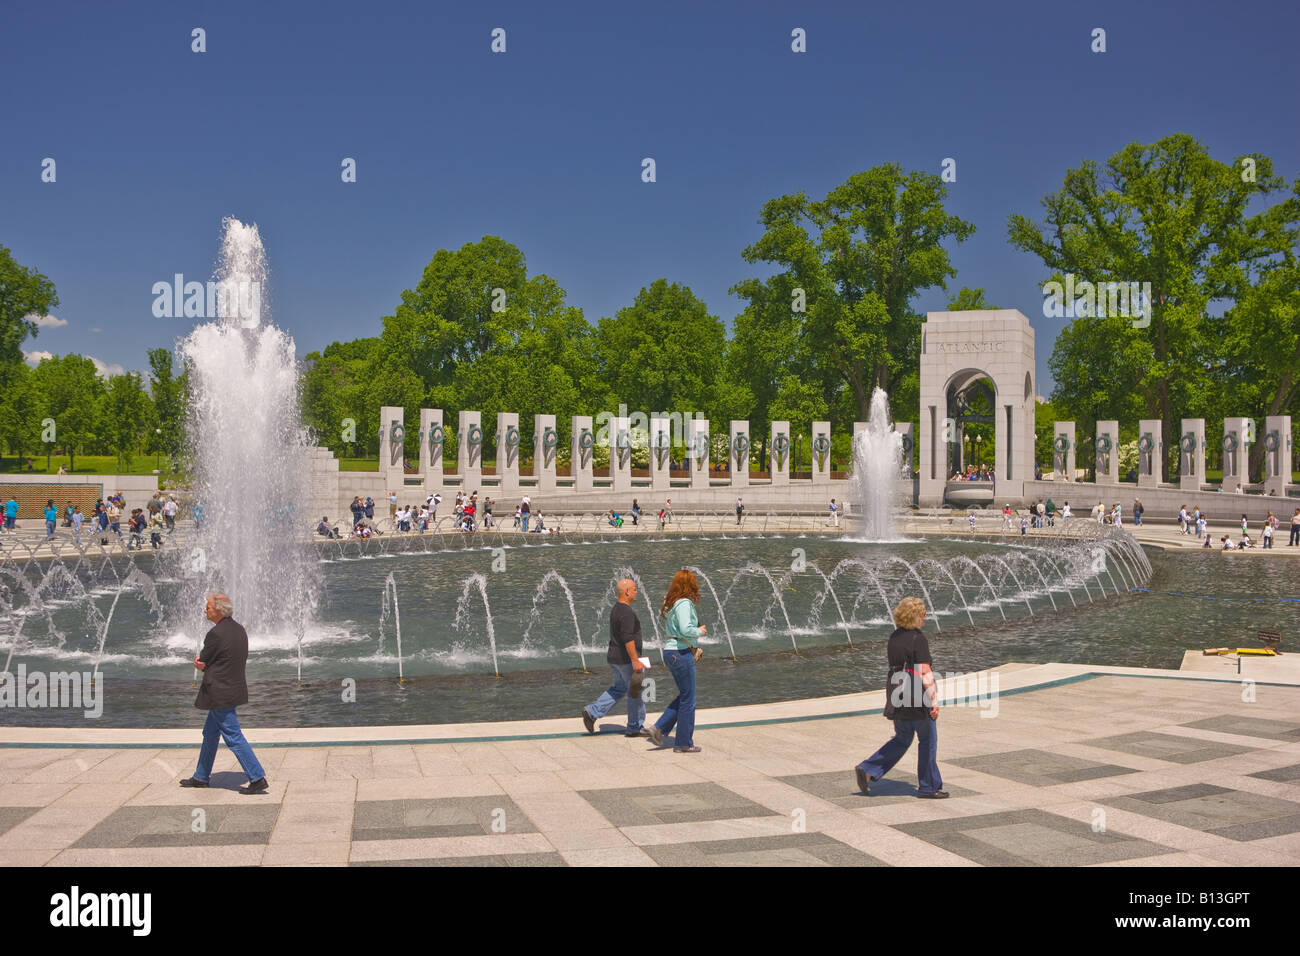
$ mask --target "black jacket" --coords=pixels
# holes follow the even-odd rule
[[[204,663],[203,678],[194,706],[200,710],[232,709],[248,702],[248,696],[245,671],[248,654],[248,639],[245,629],[231,618],[226,616],[207,633],[199,659]]]

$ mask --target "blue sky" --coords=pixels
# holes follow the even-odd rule
[[[1042,263],[1006,244],[1008,214],[1040,215],[1040,202],[1085,158],[1102,162],[1128,143],[1190,132],[1223,162],[1245,153],[1266,154],[1290,181],[1300,169],[1297,117],[1299,5],[1191,2],[655,3],[18,3],[9,0],[0,31],[0,75],[7,101],[0,137],[0,245],[56,282],[62,326],[44,328],[26,349],[90,354],[109,366],[144,369],[146,348],[175,344],[195,320],[154,318],[152,285],[179,273],[202,282],[212,274],[223,215],[258,223],[268,251],[273,319],[295,337],[301,355],[335,340],[375,334],[435,251],[497,234],[521,248],[531,271],[552,275],[591,322],[612,314],[659,276],[688,285],[728,323],[743,305],[726,289],[755,271],[739,253],[759,236],[757,212],[767,198],[801,190],[818,199],[853,173],[887,161],[938,173],[945,156],[958,161],[946,208],[978,226],[971,240],[950,249],[958,274],[950,286],[984,287],[995,304],[1024,311],[1037,330],[1040,391],[1048,391],[1046,359],[1064,321],[1042,318]],[[917,299],[920,310],[943,308],[948,293],[936,289]],[[340,182],[342,158],[357,159],[357,183]],[[507,53],[489,52],[494,27],[507,30]],[[808,53],[792,54],[790,32],[806,29]],[[206,29],[207,53],[190,52],[193,27]],[[1089,51],[1094,27],[1106,29],[1107,53]],[[656,159],[657,183],[641,182],[641,159]],[[44,157],[57,160],[57,182],[40,182]]]

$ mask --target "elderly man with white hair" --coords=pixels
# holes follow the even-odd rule
[[[250,745],[242,733],[236,714],[236,708],[249,701],[245,673],[248,654],[248,638],[245,629],[232,619],[233,604],[224,593],[212,593],[208,597],[204,615],[215,624],[206,635],[202,651],[193,663],[204,675],[195,703],[195,708],[208,710],[199,760],[193,777],[179,782],[183,788],[208,788],[219,739],[224,740],[239,762],[250,782],[238,792],[249,795],[265,792],[269,786],[265,774]]]

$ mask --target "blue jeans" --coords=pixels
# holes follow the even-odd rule
[[[218,746],[218,738],[224,739],[228,747],[236,757],[250,782],[264,778],[265,774],[250,745],[243,735],[234,709],[209,710],[203,733],[203,742],[194,778],[204,782],[209,781]]]
[[[5,526],[7,530],[14,530],[15,528],[16,515],[5,515]]]
[[[524,514],[521,516],[522,524],[522,528],[523,532],[529,532],[529,514]]]
[[[611,664],[609,664],[615,683],[593,703],[585,709],[593,720],[602,719],[621,698],[628,694],[633,668],[631,664]],[[628,698],[628,731],[633,733],[642,729],[646,713],[644,698]]]
[[[47,539],[51,539],[54,537],[56,525],[56,521],[46,519]]]
[[[679,692],[678,696],[670,703],[656,723],[656,727],[665,735],[677,727],[675,747],[693,747],[693,733],[695,721],[696,695],[696,673],[693,653],[689,650],[668,650],[663,653],[666,664],[673,677]]]
[[[937,763],[937,721],[930,718],[916,720],[894,720],[895,736],[887,742],[872,756],[858,765],[873,780],[880,779],[896,765],[910,747],[914,735],[919,739],[918,764],[918,791],[924,793],[932,793],[942,789],[942,782]]]

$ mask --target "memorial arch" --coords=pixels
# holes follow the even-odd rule
[[[1017,310],[978,310],[928,313],[921,329],[920,382],[920,475],[917,503],[923,507],[940,506],[949,495],[948,479],[957,465],[968,460],[962,441],[967,424],[990,425],[993,431],[992,459],[994,480],[992,484],[963,483],[952,488],[954,504],[993,503],[994,497],[1018,503],[1023,496],[1025,480],[1033,480],[1034,416],[1034,332],[1027,318]]]

